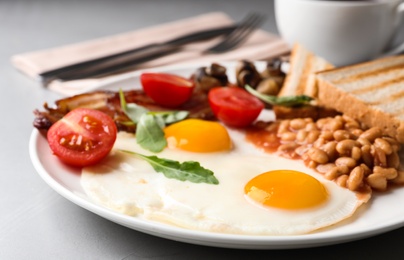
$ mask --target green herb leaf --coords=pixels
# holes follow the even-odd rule
[[[167,142],[163,130],[166,124],[170,124],[185,119],[189,113],[188,111],[164,111],[154,112],[136,104],[132,103],[127,104],[123,91],[120,88],[119,94],[121,106],[122,109],[131,121],[123,123],[129,125],[136,124],[136,139],[138,144],[145,149],[156,153],[162,151],[167,146]]]
[[[124,94],[122,89],[119,89],[119,95],[121,107],[124,111],[126,108],[126,104],[127,104],[125,99]]]
[[[199,162],[191,161],[186,161],[182,163],[172,160],[168,159],[160,158],[156,156],[148,156],[133,152],[124,150],[120,151],[134,155],[139,158],[146,160],[153,168],[157,172],[163,173],[167,178],[176,179],[182,181],[189,181],[195,183],[199,183],[218,184],[219,182],[212,171],[202,167]]]
[[[141,147],[145,149],[156,153],[161,151],[167,146],[167,142],[163,131],[161,126],[156,119],[154,115],[147,114],[143,114],[140,118],[137,125],[136,134],[136,141]]]
[[[142,115],[148,112],[149,111],[145,108],[141,106],[137,105],[133,103],[129,103],[131,104],[128,104],[125,112],[130,119],[135,123],[138,123]]]
[[[248,92],[255,96],[263,101],[272,105],[287,106],[296,106],[308,104],[313,98],[310,97],[306,95],[288,96],[280,97],[269,95],[267,95],[260,93],[247,84],[245,88]]]
[[[139,122],[141,116],[149,111],[145,108],[136,104],[132,103],[127,104],[125,99],[123,91],[120,88],[119,94],[121,106],[122,109],[125,113],[131,120],[135,124]]]
[[[189,112],[188,111],[180,110],[178,111],[162,111],[156,112],[150,111],[147,113],[154,115],[159,118],[163,119],[164,123],[167,124],[171,124],[182,120],[186,118],[189,114]]]

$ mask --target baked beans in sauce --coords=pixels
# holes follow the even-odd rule
[[[339,185],[357,192],[366,192],[372,189],[384,191],[392,184],[404,184],[404,172],[400,166],[399,157],[400,144],[393,138],[383,135],[381,129],[363,127],[355,120],[346,116],[324,118],[314,121],[309,118],[303,118],[283,120],[272,122],[259,122],[246,131],[246,140],[269,153],[277,153],[283,157],[303,160],[304,164],[322,174],[327,179],[335,181]]]

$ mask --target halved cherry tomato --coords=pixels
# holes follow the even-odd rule
[[[208,99],[212,110],[216,117],[221,121],[230,126],[237,127],[244,127],[250,125],[258,116],[263,109],[264,105],[259,99],[253,96],[243,89],[236,87],[218,87],[210,90],[208,94]]]
[[[47,139],[51,149],[56,156],[62,161],[69,165],[81,167],[92,165],[100,161],[111,151],[117,136],[117,128],[112,118],[100,111],[83,108],[79,108],[71,111],[58,121],[48,130]]]
[[[168,107],[175,107],[179,106],[187,101],[191,96],[195,85],[193,81],[176,75],[163,73],[143,73],[140,77],[141,83],[146,94],[155,102],[160,105]]]

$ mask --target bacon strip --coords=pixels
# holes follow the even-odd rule
[[[135,125],[127,124],[130,120],[122,110],[120,103],[119,93],[110,91],[95,91],[58,100],[55,102],[55,106],[51,107],[45,102],[44,107],[45,111],[34,110],[35,118],[32,125],[43,133],[45,133],[56,122],[73,109],[82,107],[100,110],[109,115],[115,122],[119,130],[134,133],[136,129]],[[190,118],[198,118],[208,120],[214,120],[215,118],[208,103],[206,93],[198,92],[192,95],[191,99],[181,106],[174,110],[188,110]],[[125,99],[127,103],[134,103],[143,106],[152,111],[163,111],[172,110],[160,106],[156,104],[141,90],[130,90],[124,92]]]

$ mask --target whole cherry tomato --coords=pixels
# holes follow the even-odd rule
[[[218,119],[223,122],[227,125],[235,127],[245,127],[251,124],[258,116],[263,109],[264,105],[259,99],[253,96],[245,90],[238,87],[218,87],[210,90],[208,94],[208,99],[213,112]]]
[[[62,161],[69,165],[81,167],[92,165],[100,161],[111,151],[117,136],[117,128],[112,118],[100,111],[83,108],[78,108],[71,111],[50,127],[47,134],[47,139],[52,152]]]
[[[164,73],[143,73],[140,77],[141,82],[143,89],[148,96],[155,102],[160,105],[173,108],[173,107],[177,107],[186,102],[191,96],[193,92],[195,85],[193,81],[180,76]]]

